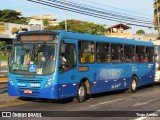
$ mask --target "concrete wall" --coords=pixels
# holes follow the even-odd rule
[[[1,30],[0,34],[0,38],[7,38],[14,39],[16,36],[15,32],[14,35],[12,32],[16,30],[18,31],[16,32],[22,32],[26,30],[28,31],[39,30],[40,30],[40,26],[36,26],[26,25],[11,23],[7,23],[3,24],[6,26],[4,28],[3,26],[4,30]]]

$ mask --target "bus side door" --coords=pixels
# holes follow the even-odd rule
[[[61,64],[60,61],[64,65],[59,65],[59,79],[58,84],[59,82],[59,88],[61,88],[61,91],[59,91],[60,96],[58,97],[62,98],[71,97],[76,95],[77,91],[77,86],[76,82],[77,74],[77,56],[76,43],[75,41],[77,40],[65,39],[64,42],[65,45],[65,49],[63,49],[63,54],[61,51],[60,53],[60,57],[65,57],[60,59],[62,60],[60,60],[59,59],[59,64]],[[64,60],[63,63],[62,61],[63,60]]]

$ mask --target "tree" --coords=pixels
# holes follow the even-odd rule
[[[45,26],[49,26],[49,20],[45,19],[43,21],[43,25]]]
[[[145,34],[145,31],[143,30],[139,30],[135,33],[140,34]]]
[[[106,30],[104,26],[102,25],[92,23],[88,22],[81,21],[75,20],[67,20],[67,27],[68,31],[74,31],[82,33],[87,33],[97,35],[104,35],[104,34]],[[53,26],[45,29],[54,30],[65,30],[65,21],[63,21],[58,24],[60,25]]]
[[[160,27],[159,29],[160,26],[159,25],[160,23],[157,22],[160,22],[160,13],[159,15],[160,9],[160,0],[154,0],[154,18],[153,22],[155,30],[158,30],[158,34],[160,35]]]
[[[0,41],[0,48],[5,46],[6,42],[4,41]]]
[[[22,12],[20,12],[13,10],[6,9],[4,10],[0,10],[0,21],[3,22],[7,22],[21,24],[28,24],[28,18],[24,17],[23,18],[21,13]]]

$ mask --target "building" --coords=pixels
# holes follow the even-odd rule
[[[52,26],[59,25],[59,23],[56,18],[52,18],[52,16],[48,14],[46,14],[42,16],[34,16],[30,17],[29,25],[39,26],[43,26],[41,27],[44,28],[43,21],[46,20],[50,23],[48,24]]]
[[[107,28],[107,33],[105,34],[106,36],[115,37],[128,38],[132,38],[132,33],[130,32],[131,28],[131,27],[121,23],[114,25]]]
[[[17,33],[27,31],[40,30],[40,27],[38,26],[33,26],[20,24],[10,23],[0,22],[0,40],[3,40],[7,42],[7,41],[11,41],[16,37]]]
[[[138,34],[133,34],[129,31],[131,31],[131,27],[123,24],[121,23],[119,24],[117,24],[107,28],[108,31],[107,32],[105,35],[107,36],[114,37],[126,38],[131,39],[141,40],[148,41],[156,40],[158,36],[157,35],[152,33]]]
[[[146,41],[153,41],[157,39],[158,35],[151,33],[147,33],[145,34],[133,34],[132,37],[134,39]]]

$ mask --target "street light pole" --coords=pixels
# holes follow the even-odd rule
[[[42,15],[42,7],[40,3],[40,30],[44,29],[43,28],[43,24]]]
[[[158,4],[158,0],[156,0],[157,13],[157,20],[158,18],[157,23],[158,35],[159,36],[160,35],[159,31],[160,33],[159,28],[159,15]]]
[[[65,29],[67,32],[67,0],[64,0],[64,5],[65,17]]]

